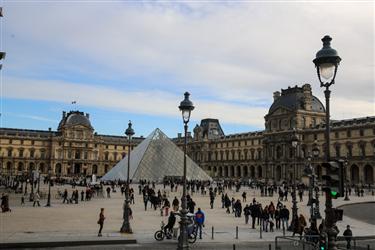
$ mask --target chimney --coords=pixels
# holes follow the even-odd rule
[[[67,117],[66,116],[66,111],[63,111],[62,114],[63,118]]]
[[[191,137],[191,132],[187,132],[187,137]]]
[[[50,128],[49,126],[48,131],[51,131],[51,127]]]
[[[312,96],[311,85],[309,84],[305,84],[302,86],[304,99],[304,104],[305,110],[312,110]]]
[[[178,133],[177,136],[179,138],[181,138],[182,137],[182,133]]]
[[[86,113],[86,116],[89,120],[89,113]]]
[[[281,92],[277,91],[273,93],[273,98],[275,102],[280,96],[280,93]]]

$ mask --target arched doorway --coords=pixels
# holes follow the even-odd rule
[[[282,169],[280,165],[279,164],[276,168],[276,181],[279,181],[277,182],[281,181],[282,175]]]
[[[98,169],[97,165],[94,164],[92,167],[92,172],[93,174],[97,174],[98,173]]]
[[[367,165],[364,167],[364,171],[365,183],[368,184],[372,184],[374,183],[373,174],[373,167],[369,165]]]
[[[55,170],[56,174],[61,174],[62,170],[61,168],[61,164],[59,163],[58,162],[55,166]]]
[[[81,172],[81,164],[77,163],[74,164],[74,169],[73,170],[74,172],[72,173],[76,174],[80,174]]]
[[[236,171],[237,169],[235,177],[236,176],[237,177],[241,177],[242,175],[241,171],[241,167],[239,166],[235,167],[237,168]]]
[[[218,170],[218,175],[219,177],[223,177],[223,171],[222,167],[219,167]]]
[[[255,168],[256,167],[252,166],[250,168],[250,175],[252,179],[255,179]]]
[[[105,166],[105,170],[104,168],[105,172],[106,174],[109,170],[109,167],[106,163]]]
[[[247,166],[243,166],[243,172],[242,170],[243,176],[244,177],[248,177],[248,167]]]
[[[354,165],[352,165],[351,168],[351,183],[354,184],[358,184],[359,182],[359,170],[358,166]]]
[[[224,169],[224,175],[222,176],[227,177],[228,177],[228,166],[225,166]]]
[[[263,177],[262,168],[259,164],[258,169],[258,177],[261,178]]]
[[[230,169],[230,173],[231,171],[230,176],[230,177],[234,177],[234,169],[235,171],[234,166],[231,166]]]
[[[23,170],[23,164],[24,163],[20,162],[18,164],[18,172],[22,172]]]
[[[30,173],[33,169],[34,171],[34,166],[35,166],[33,162],[32,162],[30,163],[29,164],[29,171]]]
[[[12,174],[12,163],[11,162],[7,162],[7,172],[8,174]]]
[[[45,168],[45,164],[44,163],[40,163],[39,166],[39,170],[40,172],[45,174],[47,172]]]

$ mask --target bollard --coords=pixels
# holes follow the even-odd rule
[[[236,248],[235,244],[233,244],[233,250],[237,249]]]
[[[262,226],[263,222],[261,218],[260,220],[260,239],[262,239]]]
[[[283,223],[283,236],[285,236],[285,225]]]
[[[238,226],[236,226],[236,239],[238,239]]]
[[[370,250],[370,245],[367,245],[367,250]]]
[[[212,241],[214,238],[214,227],[212,225]]]
[[[272,250],[272,247],[270,243],[269,246],[269,250]]]

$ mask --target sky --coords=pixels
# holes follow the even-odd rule
[[[46,130],[50,127],[56,130],[63,111],[78,110],[89,113],[92,125],[98,134],[123,135],[129,119],[133,121],[135,136],[146,136],[158,127],[169,136],[174,137],[183,130],[181,114],[178,108],[185,91],[190,92],[195,108],[191,115],[190,130],[204,118],[218,118],[225,134],[249,132],[264,129],[264,117],[273,101],[273,92],[296,85],[311,84],[313,92],[324,104],[323,90],[319,85],[313,60],[317,51],[322,47],[321,37],[328,34],[333,38],[332,45],[338,52],[342,60],[337,73],[336,82],[331,88],[331,119],[343,119],[375,115],[374,10],[374,1],[161,1],[37,0],[0,0],[4,16],[0,20],[0,50],[7,52],[0,75],[0,127],[21,128]]]

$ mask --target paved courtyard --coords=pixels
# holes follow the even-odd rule
[[[58,189],[62,191],[67,188],[70,196],[72,190],[71,186],[54,186],[52,190],[52,207],[44,207],[46,200],[41,200],[41,207],[32,207],[32,203],[27,201],[25,206],[20,206],[21,194],[10,193],[10,204],[12,213],[0,213],[0,243],[21,242],[56,241],[136,239],[140,243],[155,243],[153,235],[156,230],[160,229],[161,220],[167,221],[167,217],[160,215],[160,211],[149,208],[145,212],[142,197],[138,193],[137,185],[133,186],[135,193],[135,203],[132,207],[134,217],[131,223],[134,235],[120,234],[119,230],[122,224],[122,208],[124,199],[117,187],[117,193],[112,193],[111,198],[100,198],[94,197],[91,201],[79,202],[79,204],[63,204],[56,196]],[[235,218],[233,214],[226,214],[225,209],[221,208],[221,196],[216,196],[214,209],[209,209],[209,199],[208,195],[193,194],[192,198],[197,204],[196,208],[201,207],[206,215],[206,220],[202,242],[227,243],[237,243],[251,241],[274,241],[275,236],[283,235],[282,230],[276,230],[272,233],[263,232],[261,240],[259,226],[254,229],[250,229],[250,225],[246,225],[243,217]],[[337,224],[341,235],[346,225],[351,224],[354,235],[375,235],[375,229],[371,224],[348,217],[344,214],[344,220]],[[228,189],[228,195],[242,200],[241,195],[243,191],[247,191],[247,200],[249,204],[254,196],[263,206],[272,201],[277,204],[277,196],[271,197],[260,197],[259,190],[250,189],[246,187],[237,192]],[[103,231],[103,236],[99,239],[97,235],[98,228],[97,221],[100,207],[105,207],[106,218]],[[334,200],[334,205],[371,201],[375,201],[373,196],[358,197],[350,196],[351,201],[345,202],[341,199]],[[299,212],[304,214],[309,219],[306,194],[303,202],[298,204]],[[179,187],[178,193],[171,193],[169,188],[166,189],[171,202],[174,196],[180,197],[181,188]],[[321,214],[324,215],[324,199],[321,195]],[[291,197],[289,196],[289,201],[284,203],[291,209]],[[47,186],[41,185],[41,191],[46,192]],[[163,185],[158,185],[156,189],[163,190]],[[214,239],[211,238],[212,226],[214,230]],[[236,239],[236,229],[238,225],[238,239]],[[290,235],[290,231],[285,234]],[[81,190],[82,186],[77,188]]]

